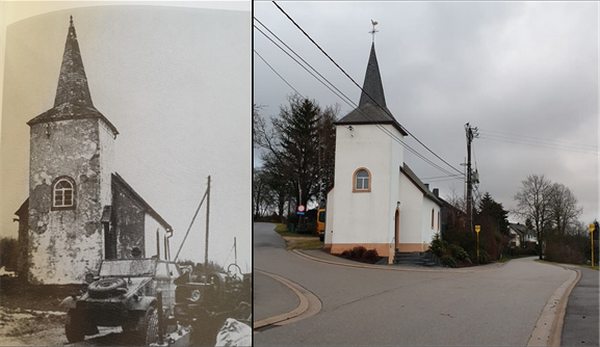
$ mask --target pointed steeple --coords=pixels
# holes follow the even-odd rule
[[[70,23],[66,40],[55,99],[54,108],[68,102],[73,105],[93,107],[86,76],[80,52],[72,16],[70,16]]]
[[[359,107],[369,103],[385,107],[386,105],[383,86],[377,60],[374,43],[373,41],[371,48],[366,72],[362,90],[359,105]]]
[[[56,92],[54,105],[52,108],[30,120],[27,124],[31,126],[42,123],[73,119],[79,119],[96,118],[101,120],[111,129],[115,136],[119,133],[114,125],[94,107],[92,101],[82,60],[72,16],[71,15],[63,56]]]
[[[383,85],[373,42],[371,46],[370,54],[358,107],[336,122],[337,125],[368,124],[392,124],[402,135],[407,136],[408,134],[404,128],[398,123],[387,107],[384,94]]]

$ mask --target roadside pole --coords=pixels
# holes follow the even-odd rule
[[[591,263],[592,269],[594,266],[594,234],[595,224],[591,223],[593,224],[589,224],[589,229],[591,245]]]
[[[476,249],[477,255],[477,262],[479,265],[480,259],[479,240],[479,235],[481,228],[481,226],[479,225],[475,225],[475,229],[477,241]]]

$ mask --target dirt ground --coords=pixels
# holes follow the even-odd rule
[[[66,313],[60,310],[60,302],[69,295],[78,291],[76,286],[33,286],[22,284],[16,278],[0,277],[0,346],[11,346],[34,345],[44,346],[51,345],[62,345],[66,343],[66,338],[64,334],[64,321]]]

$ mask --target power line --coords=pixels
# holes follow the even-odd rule
[[[257,49],[253,49],[254,53],[270,68],[273,73],[274,73],[287,85],[296,93],[304,98],[304,96],[295,88],[281,75],[272,67],[272,65],[267,62],[256,50]]]
[[[274,1],[271,2],[295,25],[319,50],[347,77],[384,112],[393,118],[395,118],[383,107],[376,102],[374,98],[369,95],[329,54],[298,24],[289,14]],[[436,153],[427,146],[413,134],[406,129],[402,128],[411,136],[422,146],[428,151],[436,157],[455,171],[462,174],[460,170],[457,169],[452,165],[442,158]]]
[[[297,59],[295,58],[280,45],[278,44],[263,31],[254,24],[255,29],[264,36],[272,43],[306,71],[318,81],[344,102],[350,106],[357,109],[360,113],[368,119],[372,117],[356,107],[359,106],[355,103],[346,95],[337,88],[334,90],[329,86],[334,84],[317,72],[320,78],[312,72]],[[374,124],[380,129],[394,140],[405,146],[409,151],[432,166],[443,172],[451,175],[452,173],[432,161],[421,154],[395,135],[389,130],[379,124]],[[300,59],[313,70],[318,71],[303,59]],[[262,26],[271,33],[273,32],[261,23]],[[295,55],[299,56],[299,55],[286,45]],[[278,40],[282,40],[278,38]]]

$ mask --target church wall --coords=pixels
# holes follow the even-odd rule
[[[336,126],[335,191],[333,202],[336,206],[334,218],[331,227],[327,227],[328,232],[332,230],[332,244],[353,244],[357,243],[389,245],[390,197],[390,173],[391,139],[374,125],[353,125],[353,131],[349,130],[347,126]],[[360,167],[366,167],[371,173],[371,192],[353,192],[353,174]]]
[[[422,222],[423,194],[403,173],[400,177],[400,196],[402,197],[400,209],[400,244],[411,244],[421,246],[422,242],[421,231],[422,233]]]
[[[103,256],[103,240],[100,222],[102,207],[99,200],[100,186],[100,164],[101,150],[98,145],[98,121],[94,119],[74,119],[32,125],[30,131],[29,227],[28,254],[29,271],[28,280],[33,283],[56,284],[81,283],[88,271],[96,271]],[[51,185],[55,179],[64,175],[69,176],[75,181],[75,209],[51,211],[52,197]]]
[[[332,188],[327,195],[326,218],[325,228],[324,249],[331,249],[332,237],[332,229],[334,217],[334,205],[333,201],[334,201],[335,188]]]
[[[388,236],[389,242],[393,244],[395,241],[395,222],[394,218],[397,204],[400,200],[402,209],[403,197],[400,193],[400,177],[402,174],[399,168],[404,164],[403,145],[396,141],[392,140],[391,144],[390,167],[389,165],[390,175],[390,199],[388,203],[389,214],[391,217],[388,221]],[[387,126],[390,131],[394,131],[398,139],[403,137],[394,129],[390,126]]]
[[[166,231],[164,227],[151,215],[146,213],[144,218],[145,230],[145,237],[144,235],[145,243],[145,251],[146,257],[150,257],[157,254],[156,239],[156,231],[159,230],[159,236],[160,258],[165,260],[164,238]]]
[[[113,183],[112,186],[112,227],[116,236],[117,244],[117,259],[121,259],[132,258],[131,250],[135,247],[140,249],[142,253],[142,257],[145,257],[145,251],[146,249],[144,239],[145,216],[146,214],[144,208],[135,199],[130,196],[128,191],[119,185]]]
[[[111,176],[114,171],[114,154],[115,136],[112,130],[103,122],[99,122],[99,144],[103,155],[100,156],[100,202],[102,206],[107,206],[112,204],[112,194],[111,183],[112,181]]]
[[[438,220],[438,214],[440,210],[439,206],[431,200],[427,198],[423,198],[423,204],[422,219],[423,217],[422,226],[422,230],[421,234],[422,242],[427,244],[427,248],[435,234],[440,232],[440,228]],[[433,224],[433,229],[431,223],[431,212],[433,208],[434,213]]]

